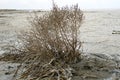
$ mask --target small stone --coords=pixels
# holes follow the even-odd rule
[[[9,66],[8,65],[8,69],[14,68],[15,67]]]
[[[10,75],[12,73],[8,72],[5,72],[5,75]]]

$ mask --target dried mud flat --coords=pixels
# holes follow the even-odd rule
[[[118,68],[120,67],[119,65],[120,61],[120,34],[112,34],[113,30],[120,31],[120,10],[111,10],[107,11],[101,10],[103,11],[85,11],[84,14],[85,15],[85,19],[81,28],[81,30],[80,37],[82,42],[84,42],[83,45],[83,52],[87,55],[89,55],[89,57],[87,56],[83,61],[79,63],[74,65],[75,68],[79,68],[87,67],[87,69],[93,67],[93,72],[89,71],[89,70],[81,72],[80,74],[84,76],[83,78],[87,78],[84,80],[112,80],[118,77],[120,78],[119,76],[120,72]],[[28,19],[32,13],[28,11],[23,11],[17,10],[19,11],[13,10],[10,11],[0,10],[0,54],[2,54],[6,52],[6,51],[1,48],[10,44],[14,44],[17,45],[17,34],[21,31],[25,31],[29,29],[29,26]],[[16,62],[16,64],[5,62],[0,62],[0,80],[8,80],[12,79],[12,76],[18,65]],[[80,80],[80,78],[81,77],[78,76],[74,77],[74,80]],[[40,15],[44,13],[44,12],[39,13]],[[83,65],[84,63],[84,66],[80,66],[80,64]],[[105,68],[101,68],[101,67],[106,66]],[[103,65],[107,63],[110,63],[106,65]],[[99,74],[101,75],[96,75]],[[101,64],[98,64],[99,63]],[[101,65],[102,63],[102,66]],[[78,64],[78,67],[77,66]],[[112,70],[109,70],[110,69]],[[81,74],[82,73],[84,74]],[[96,73],[98,74],[95,74]],[[92,75],[89,75],[90,74]]]

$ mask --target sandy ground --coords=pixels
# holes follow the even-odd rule
[[[17,67],[19,64],[7,62],[0,62],[0,80],[12,80],[13,76],[13,73],[14,75],[16,68],[17,70]]]
[[[83,51],[86,53],[97,53],[114,54],[119,54],[120,52],[120,34],[112,34],[112,31],[115,30],[120,30],[120,10],[114,10],[110,11],[84,11],[85,19],[81,28],[81,30],[80,37],[82,42],[84,42],[83,45]],[[28,20],[31,15],[31,13],[24,11],[0,11],[0,54],[6,53],[4,52],[6,51],[1,48],[7,45],[12,44],[18,45],[17,44],[17,35],[20,31],[24,31],[28,30],[29,26]],[[13,64],[5,62],[0,62],[0,80],[10,80],[12,74],[6,75],[7,74],[6,72],[10,70],[12,70],[9,72],[14,72],[14,70],[17,64]],[[15,67],[14,69],[9,69],[9,66],[11,66]],[[104,79],[107,80],[113,80],[111,79]],[[39,13],[40,15],[42,14],[40,13]]]
[[[112,11],[91,11],[83,13],[85,14],[85,19],[83,24],[81,28],[81,38],[84,43],[83,46],[85,52],[90,53],[98,53],[113,54],[119,54],[120,52],[120,34],[112,34],[113,30],[115,30],[120,31],[120,10],[116,10]]]

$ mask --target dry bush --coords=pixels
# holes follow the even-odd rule
[[[27,51],[29,51],[36,54],[37,53],[41,54],[42,57],[43,55],[43,59],[46,59],[46,56],[49,56],[50,60],[52,58],[50,57],[59,58],[66,62],[71,62],[75,60],[75,58],[79,56],[80,54],[80,52],[81,44],[79,35],[80,31],[80,26],[82,22],[83,17],[83,13],[81,11],[78,7],[78,5],[73,6],[70,8],[67,7],[59,8],[54,3],[53,8],[49,14],[46,14],[41,17],[36,16],[33,21],[31,21],[32,28],[30,34],[26,35],[28,36],[27,41],[28,42],[27,49],[30,49]]]
[[[53,3],[53,9],[49,12],[41,16],[37,16],[37,14],[31,22],[30,20],[31,26],[31,28],[29,32],[23,35],[24,36],[20,39],[25,43],[25,49],[24,49],[27,54],[24,55],[23,60],[23,64],[27,63],[25,69],[26,67],[26,69],[20,77],[25,79],[29,77],[29,76],[35,79],[36,79],[40,80],[44,78],[49,77],[50,80],[71,80],[72,72],[71,73],[72,68],[70,68],[70,64],[73,63],[77,63],[75,62],[80,61],[81,51],[80,53],[81,44],[79,35],[80,33],[80,27],[82,23],[83,18],[83,14],[81,10],[78,7],[78,5],[72,6],[70,8],[66,6],[66,7],[59,8],[56,4]]]

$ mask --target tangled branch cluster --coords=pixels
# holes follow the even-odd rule
[[[81,44],[79,35],[80,33],[80,27],[82,23],[83,18],[83,14],[81,10],[78,7],[78,5],[73,6],[69,8],[68,6],[60,8],[55,4],[53,2],[53,9],[49,12],[40,17],[36,15],[35,18],[31,21],[31,28],[29,32],[27,34],[23,35],[22,39],[25,44],[25,51],[24,56],[22,59],[23,63],[22,61],[21,67],[26,69],[25,70],[20,77],[25,79],[29,78],[31,78],[34,80],[39,79],[37,80],[41,80],[45,78],[48,78],[51,80],[71,80],[72,74],[72,68],[70,68],[70,64],[73,63],[80,61],[81,51],[80,53]],[[47,80],[49,79],[45,79]]]

